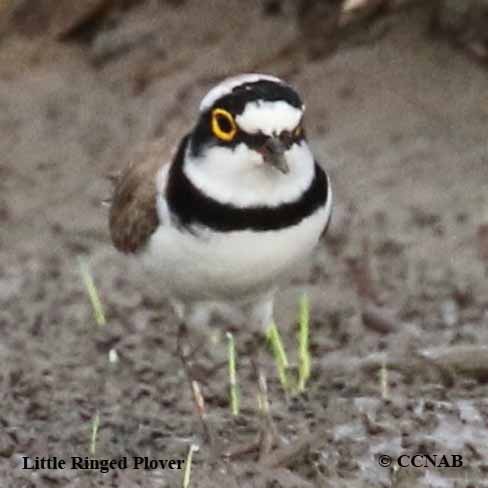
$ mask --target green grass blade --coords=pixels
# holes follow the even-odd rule
[[[102,304],[90,270],[88,264],[85,260],[80,257],[78,260],[80,273],[84,284],[91,302],[97,324],[100,326],[106,325],[106,320]]]
[[[231,411],[233,416],[238,416],[240,408],[240,401],[239,388],[237,383],[236,364],[236,358],[235,343],[233,335],[231,333],[227,333],[228,343],[228,359],[229,377],[230,399]]]
[[[289,388],[288,373],[289,365],[285,350],[277,327],[274,321],[270,326],[267,331],[267,338],[270,344],[275,361],[279,378],[282,386],[286,392]]]
[[[299,321],[298,344],[298,361],[299,365],[298,372],[298,389],[302,392],[305,390],[306,384],[310,377],[311,371],[311,358],[309,348],[309,339],[310,331],[309,327],[310,319],[310,310],[308,296],[304,293],[300,298],[299,309]]]
[[[189,448],[187,458],[185,464],[184,474],[183,479],[182,488],[188,488],[190,487],[191,477],[191,471],[192,465],[193,453],[199,450],[198,446],[194,444],[191,444]]]
[[[382,396],[383,400],[389,400],[390,395],[389,394],[389,389],[388,372],[386,360],[387,362],[386,356],[385,355],[382,359],[381,363],[381,367],[379,371],[379,375],[381,391]]]
[[[91,456],[95,456],[96,452],[96,449],[98,433],[100,422],[100,416],[98,411],[97,411],[94,418],[92,422],[91,437],[89,451]]]

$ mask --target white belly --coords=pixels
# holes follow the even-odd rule
[[[267,291],[276,285],[276,280],[293,269],[296,264],[312,252],[330,215],[330,197],[329,204],[294,226],[276,231],[257,232],[251,231],[217,232],[209,231],[201,232],[195,235],[188,232],[183,232],[171,225],[161,226],[152,237],[146,250],[142,257],[147,268],[157,273],[158,281],[156,286],[164,288],[172,295],[177,298],[189,300],[216,300],[237,299]]]

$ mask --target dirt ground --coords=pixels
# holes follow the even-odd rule
[[[181,487],[182,470],[118,469],[105,474],[88,470],[22,470],[22,456],[89,456],[92,421],[98,410],[100,422],[95,458],[146,456],[156,459],[184,459],[192,442],[201,447],[194,455],[191,487],[398,487],[488,488],[488,235],[487,71],[441,40],[427,37],[423,12],[410,11],[393,17],[382,39],[343,47],[329,59],[306,61],[294,23],[286,16],[266,17],[253,2],[248,9],[224,0],[212,0],[203,9],[198,1],[186,1],[185,8],[152,2],[135,7],[89,41],[56,42],[46,37],[4,36],[0,42],[0,362],[0,486],[5,487]],[[297,297],[306,289],[312,304],[313,375],[305,394],[289,399],[281,392],[271,361],[267,366],[272,416],[285,446],[258,464],[255,452],[229,458],[214,454],[206,442],[175,350],[176,322],[160,289],[149,288],[132,264],[114,252],[107,229],[107,211],[100,203],[111,191],[104,174],[121,167],[138,145],[160,136],[167,142],[168,152],[193,122],[199,100],[214,82],[227,74],[255,70],[283,76],[298,87],[308,106],[307,130],[316,153],[333,180],[336,205],[331,230],[312,260],[278,296],[276,317],[291,356],[295,348]],[[201,387],[220,452],[236,451],[254,440],[260,428],[253,372],[248,358],[240,354],[238,368],[243,404],[239,418],[229,415],[226,368],[210,373]],[[462,454],[463,467],[380,467],[379,455]],[[98,327],[78,270],[80,255],[89,261],[109,322]],[[212,336],[198,352],[197,362],[210,369],[225,358],[226,338]],[[244,330],[236,334],[237,352],[243,352],[250,337]],[[111,348],[118,352],[118,363],[107,360]]]

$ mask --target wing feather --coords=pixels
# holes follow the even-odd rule
[[[167,152],[165,146],[160,142],[150,144],[142,151],[134,157],[116,181],[110,209],[109,221],[110,233],[114,246],[120,251],[127,254],[136,253],[143,249],[148,240],[159,224],[159,220],[156,203],[158,190],[156,181],[158,172],[165,163],[163,159]]]

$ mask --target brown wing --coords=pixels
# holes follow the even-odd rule
[[[134,158],[121,174],[116,183],[110,210],[109,222],[111,237],[116,248],[123,253],[135,253],[142,249],[159,224],[156,203],[157,190],[156,183],[156,176],[158,171],[165,162],[167,153],[165,146],[160,143],[153,143],[148,146]]]

